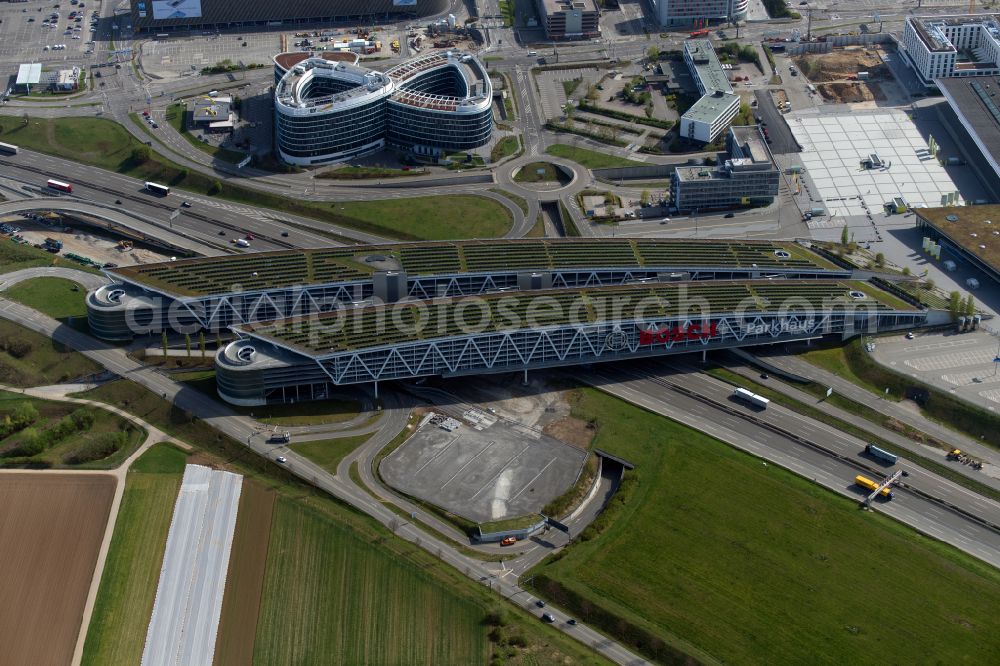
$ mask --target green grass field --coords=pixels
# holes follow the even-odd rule
[[[254,659],[257,664],[319,663],[326,664],[479,664],[487,661],[489,644],[481,607],[456,595],[420,571],[394,559],[374,545],[358,539],[351,531],[310,509],[281,498],[275,509]]]
[[[27,387],[58,383],[100,371],[102,367],[86,357],[44,336],[5,319],[0,319],[0,383],[20,387]]]
[[[292,450],[299,453],[329,472],[335,474],[338,466],[344,457],[356,449],[369,439],[371,435],[362,435],[332,439],[297,443],[290,446]]]
[[[430,240],[446,240],[472,238],[490,238],[503,236],[510,229],[512,221],[510,212],[500,204],[492,200],[472,195],[454,195],[446,197],[409,197],[401,199],[355,202],[342,202],[335,205],[338,213],[376,225],[400,237],[404,234],[414,234],[420,238]]]
[[[0,424],[5,424],[7,419],[22,405],[29,404],[36,410],[37,418],[27,426],[8,433],[0,432],[0,466],[27,467],[68,467],[92,469],[104,469],[116,467],[145,440],[146,432],[126,419],[99,408],[63,402],[43,400],[0,390]],[[92,416],[92,422],[83,429],[67,429],[65,436],[51,439],[41,452],[30,455],[17,451],[36,435],[43,436],[48,433],[63,419],[77,412]]]
[[[300,201],[226,182],[219,193],[215,189],[215,179],[199,172],[187,169],[152,151],[148,160],[136,161],[133,157],[134,148],[147,149],[145,142],[135,138],[122,126],[108,119],[79,117],[50,119],[29,117],[26,126],[21,118],[4,119],[0,124],[0,140],[25,148],[205,195],[214,192],[211,196],[297,214],[359,230],[404,240],[430,240],[495,237],[505,234],[512,222],[509,212],[496,202],[471,195],[423,197],[401,200],[325,203]]]
[[[128,474],[125,490],[87,636],[82,663],[97,666],[108,664],[139,664],[144,646],[146,632],[152,609],[170,522],[185,463],[185,453],[163,444],[153,447],[138,459]]]
[[[590,389],[581,389],[573,414],[598,420],[598,433],[594,445],[636,463],[623,503],[615,501],[598,522],[604,531],[592,530],[557,559],[532,570],[555,599],[574,598],[581,618],[607,611],[622,620],[609,620],[606,631],[636,635],[626,622],[699,659],[731,663],[818,664],[867,663],[875,654],[891,654],[898,663],[992,663],[998,651],[1000,572],[924,536],[878,513],[859,512],[855,503],[774,466],[768,466],[709,437]],[[887,589],[892,593],[874,602]]]
[[[554,144],[545,149],[547,154],[571,160],[577,162],[588,169],[636,166],[649,166],[646,163],[619,157],[583,148],[576,147],[564,144]]]
[[[552,164],[547,162],[534,162],[523,166],[517,173],[513,180],[516,182],[533,183],[544,182],[550,182],[567,183],[570,179],[568,178]]]
[[[53,318],[83,331],[89,330],[85,302],[86,290],[75,282],[63,278],[51,277],[39,277],[17,283],[6,291],[7,298],[21,303]]]

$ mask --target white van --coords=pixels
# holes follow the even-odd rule
[[[527,56],[532,57],[534,57],[538,55],[536,51],[528,51],[527,54]]]

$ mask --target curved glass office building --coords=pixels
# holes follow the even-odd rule
[[[493,128],[492,89],[485,67],[472,55],[454,51],[429,54],[409,61],[382,73],[345,62],[332,61],[323,57],[310,57],[295,64],[280,78],[275,93],[276,134],[279,153],[285,162],[301,165],[325,164],[345,160],[392,145],[424,154],[477,148],[489,142]]]

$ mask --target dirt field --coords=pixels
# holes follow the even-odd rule
[[[846,83],[829,83],[817,85],[817,89],[824,100],[836,103],[859,103],[863,102],[874,101],[876,98],[868,86],[864,84]]]
[[[571,416],[550,422],[542,430],[546,435],[585,450],[588,450],[596,432],[588,422]]]
[[[0,643],[3,647],[2,662],[12,664],[70,664],[79,631],[84,607],[115,488],[115,480],[107,475],[0,474],[0,506],[4,507],[0,521],[0,592]]]
[[[265,573],[273,510],[277,494],[253,480],[244,480],[239,510],[217,639],[214,663],[218,666],[249,664],[253,661],[254,644]]]
[[[881,78],[886,68],[876,51],[859,47],[851,47],[843,49],[838,49],[826,54],[803,54],[792,58],[801,73],[814,83],[841,81],[847,81],[849,76],[855,75],[860,71],[867,71],[873,79]]]

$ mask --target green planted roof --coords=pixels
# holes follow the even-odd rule
[[[484,333],[608,321],[678,317],[718,317],[737,311],[764,312],[838,309],[849,305],[888,310],[911,310],[915,309],[869,283],[849,281],[807,281],[776,280],[770,281],[681,282],[601,288],[497,293],[487,295],[430,301],[412,301],[378,306],[347,309],[312,318],[283,320],[242,326],[241,330],[254,336],[271,340],[309,355],[317,355],[475,333]],[[852,297],[852,292],[863,292],[863,297]]]
[[[668,239],[540,239],[434,242],[273,251],[204,258],[118,268],[111,273],[154,290],[180,296],[205,296],[240,291],[278,289],[292,286],[369,280],[375,270],[400,269],[411,275],[457,274],[468,272],[488,272],[569,268],[659,267],[694,268],[750,268],[755,265],[763,270],[783,268],[816,269],[837,269],[833,264],[803,247],[791,242]],[[778,256],[782,250],[790,256]]]

